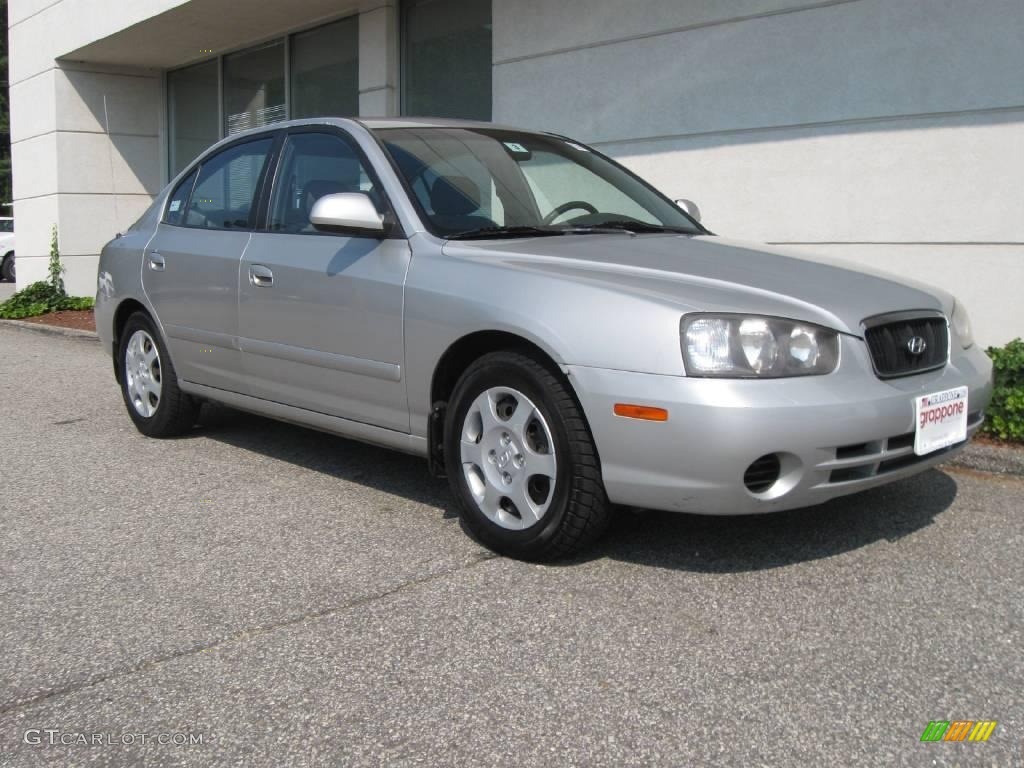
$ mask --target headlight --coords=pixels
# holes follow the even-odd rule
[[[957,338],[964,349],[970,348],[974,344],[973,334],[969,317],[964,307],[959,301],[955,301],[951,319],[951,325]]]
[[[780,318],[725,314],[693,314],[682,317],[680,330],[682,352],[687,376],[746,378],[769,378],[828,374],[837,367],[839,356],[839,339],[837,333],[820,326]]]

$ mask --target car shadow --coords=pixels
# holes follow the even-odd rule
[[[927,526],[954,502],[958,489],[955,479],[935,469],[890,485],[841,498],[813,507],[763,515],[713,516],[618,508],[607,535],[591,550],[576,558],[557,563],[554,567],[570,567],[603,558],[663,568],[710,573],[757,571],[826,558],[882,541],[894,542]],[[445,481],[430,476],[424,459],[241,412],[226,407],[204,405],[195,437],[200,436],[440,509],[445,520],[459,517]]]
[[[729,573],[762,570],[831,557],[882,541],[894,542],[932,524],[936,517],[951,506],[957,495],[956,479],[934,469],[889,485],[832,500],[813,507],[761,515],[709,516],[645,510],[626,510],[616,517],[608,534],[591,555],[645,565],[706,573]]]
[[[226,406],[204,403],[199,418],[199,428],[185,437],[203,437],[357,484],[441,509],[445,519],[458,518],[458,512],[449,495],[446,480],[431,477],[424,459],[307,428],[241,412]]]

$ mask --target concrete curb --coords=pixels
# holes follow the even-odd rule
[[[950,466],[997,474],[1011,475],[1024,477],[1024,448],[1020,448],[986,443],[972,442],[960,453],[946,463]]]
[[[58,326],[28,322],[20,320],[8,319],[0,319],[0,326],[5,326],[19,328],[51,335],[98,340],[98,336],[95,332]]]

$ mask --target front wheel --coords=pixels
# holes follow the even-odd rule
[[[179,389],[175,372],[163,341],[150,318],[142,312],[137,312],[129,317],[120,335],[118,357],[122,394],[130,417],[140,432],[151,437],[170,437],[186,433],[194,424],[198,413],[199,403]]]
[[[445,427],[445,457],[447,474],[464,523],[485,545],[502,554],[529,560],[550,560],[575,554],[595,542],[607,527],[611,510],[601,480],[598,456],[584,416],[563,378],[533,357],[517,352],[502,351],[485,355],[471,365],[460,378],[449,404]]]

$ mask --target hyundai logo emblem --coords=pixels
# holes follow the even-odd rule
[[[906,346],[909,353],[915,356],[919,356],[926,350],[927,346],[926,340],[919,336],[914,336],[908,340]]]

